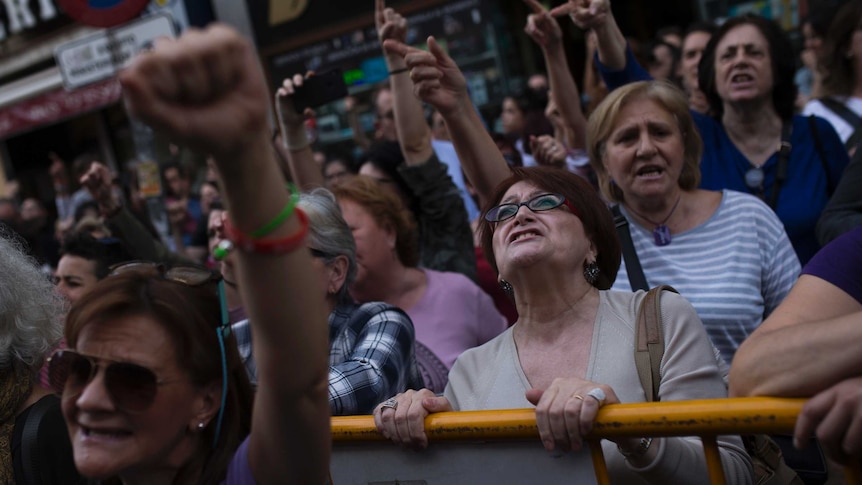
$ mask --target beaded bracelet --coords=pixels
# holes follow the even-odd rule
[[[288,188],[291,193],[288,203],[283,210],[268,223],[249,234],[252,239],[258,239],[263,237],[270,233],[285,221],[293,212],[299,199],[299,192],[295,186],[292,183],[288,182]]]
[[[309,221],[306,213],[297,207],[294,212],[297,216],[300,224],[300,230],[293,234],[281,239],[260,239],[252,238],[243,234],[234,227],[229,220],[225,220],[224,225],[225,233],[234,246],[246,252],[253,253],[275,255],[290,253],[303,245],[309,229]]]

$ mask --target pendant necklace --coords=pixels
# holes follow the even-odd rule
[[[652,231],[655,245],[660,246],[665,246],[670,244],[672,240],[670,231],[666,223],[676,210],[681,199],[681,193],[677,199],[673,207],[667,216],[659,223],[655,222],[648,218],[633,210],[630,206],[626,206],[631,212],[650,223],[656,226]]]

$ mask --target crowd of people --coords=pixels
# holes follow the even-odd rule
[[[464,73],[433,35],[424,50],[407,45],[408,19],[375,0],[375,23],[390,79],[375,91],[376,130],[371,137],[356,129],[361,159],[335,153],[321,161],[305,127],[314,111],[294,109],[294,95],[309,77],[298,74],[283,80],[271,96],[249,41],[222,24],[161,41],[120,74],[127,111],[207,163],[197,196],[188,163],[163,163],[169,237],[155,231],[144,202],[90,152],[76,159],[71,170],[53,153],[50,171],[59,218],[53,229],[39,200],[0,200],[0,373],[4,389],[0,401],[0,476],[2,483],[325,483],[329,461],[329,417],[371,413],[382,436],[408,448],[426,449],[425,417],[436,412],[534,407],[542,446],[575,455],[578,483],[595,479],[585,439],[603,405],[761,395],[810,397],[797,422],[793,443],[801,448],[815,435],[830,459],[841,465],[862,459],[862,353],[853,343],[862,330],[862,194],[859,190],[862,96],[860,77],[862,1],[848,1],[839,11],[815,11],[801,23],[806,42],[799,71],[788,35],[771,20],[751,14],[659,32],[642,59],[616,23],[608,0],[571,0],[549,10],[535,0],[526,0],[525,33],[543,54],[546,72],[531,77],[524,92],[507,96],[501,105],[501,133],[492,133],[471,101]],[[704,483],[708,475],[699,437],[644,437],[602,441],[611,478],[622,483]],[[633,351],[638,312],[650,288],[665,284],[678,290],[660,292],[663,353],[653,394],[642,383]],[[750,453],[737,435],[717,438],[728,484],[756,483]],[[576,28],[589,40],[588,80],[577,83],[567,62],[564,29]],[[269,129],[269,109],[274,107],[278,128]]]

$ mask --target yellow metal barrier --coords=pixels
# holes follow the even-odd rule
[[[715,437],[720,435],[792,433],[798,415],[805,401],[801,399],[757,398],[726,399],[607,405],[599,411],[593,430],[587,438],[592,441],[617,437],[701,436],[712,483],[722,485],[725,481]],[[441,440],[482,441],[539,439],[534,409],[516,409],[511,410],[477,411],[437,413],[427,417],[425,422],[426,432],[431,441]],[[371,416],[332,417],[332,436],[335,444],[386,440],[377,431]],[[609,483],[601,446],[591,446],[598,485]],[[845,469],[846,485],[862,485],[862,473],[857,465]]]

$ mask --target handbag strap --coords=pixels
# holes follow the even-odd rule
[[[835,189],[835,185],[828,166],[823,145],[819,133],[817,126],[815,115],[809,115],[808,120],[809,126],[818,155],[827,180],[827,195],[830,199]],[[862,138],[862,130],[856,129],[849,139],[845,147],[856,146]],[[853,144],[849,145],[852,140]]]
[[[41,399],[31,406],[26,417],[23,425],[21,441],[21,458],[25,485],[37,485],[50,482],[47,476],[49,466],[40,466],[39,435],[39,429],[44,417],[59,401],[49,396]]]
[[[638,257],[631,236],[628,221],[622,213],[618,204],[611,207],[614,218],[614,222],[621,245],[627,273],[632,291],[643,290],[649,290],[649,286]]]
[[[790,142],[792,130],[792,122],[784,122],[782,125],[782,131],[781,142],[778,153],[778,158],[773,188],[770,195],[769,206],[774,210],[776,209],[779,195],[784,182],[787,178],[789,159],[792,149],[792,145]]]
[[[843,102],[831,97],[824,97],[819,100],[824,106],[842,119],[853,128],[853,132],[845,143],[845,148],[849,149],[857,145],[862,137],[862,117],[850,109]]]
[[[661,293],[665,290],[678,293],[672,286],[662,285],[649,290],[642,301],[638,313],[637,324],[635,330],[635,345],[634,354],[636,367],[641,384],[647,398],[647,402],[655,402],[659,401],[660,371],[660,366],[665,350],[662,325],[662,318],[660,301]]]

